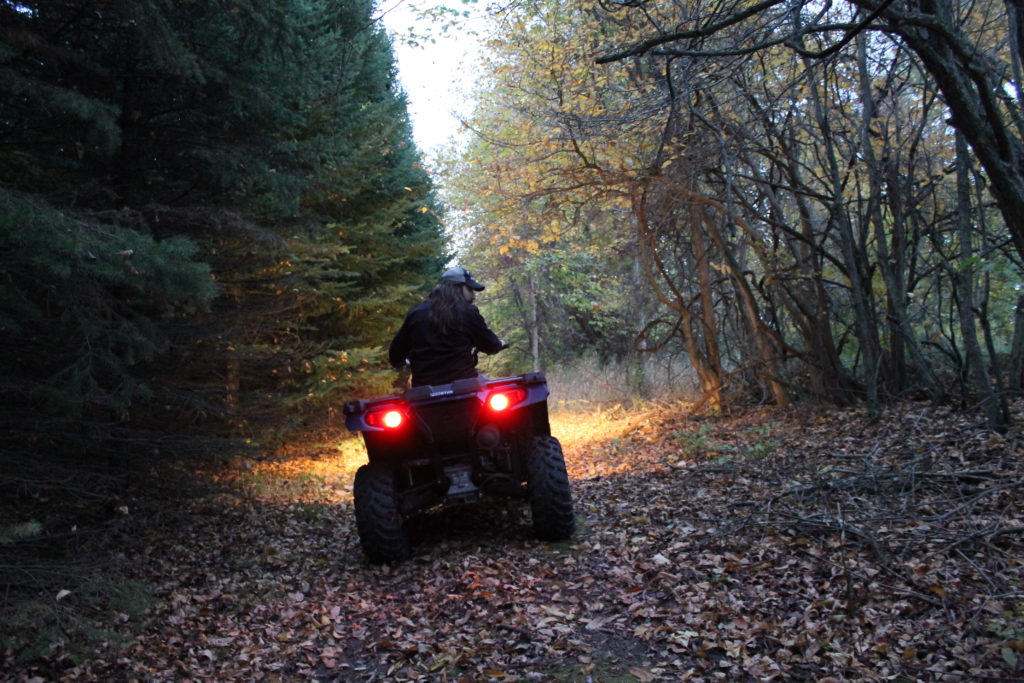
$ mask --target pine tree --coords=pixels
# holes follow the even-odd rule
[[[372,3],[293,0],[278,2],[189,3],[142,0],[130,3],[29,2],[0,2],[0,142],[0,180],[11,189],[11,202],[38,207],[31,224],[53,226],[47,235],[78,226],[101,243],[53,240],[47,274],[59,273],[70,292],[93,292],[96,300],[85,306],[72,297],[61,303],[79,323],[116,347],[118,332],[103,325],[108,310],[122,310],[152,342],[130,353],[109,355],[107,364],[81,363],[62,343],[74,343],[75,335],[50,340],[50,361],[16,375],[19,386],[41,373],[63,380],[81,369],[82,379],[63,385],[72,404],[100,385],[108,388],[107,409],[159,425],[175,415],[191,422],[219,413],[235,424],[256,419],[249,409],[266,415],[269,423],[313,393],[336,398],[334,389],[358,390],[368,362],[380,366],[380,349],[415,295],[424,293],[444,261],[438,202],[414,146],[387,36],[374,21]],[[61,258],[104,258],[131,249],[137,255],[120,265],[159,278],[125,297],[133,282],[82,286],[93,271],[58,267]],[[5,324],[24,331],[24,317],[47,308],[53,293],[28,275],[0,298]],[[6,223],[4,245],[14,251],[9,272],[37,273],[19,242],[23,237]],[[147,386],[172,413],[156,413],[138,400]],[[148,273],[138,266],[145,254],[161,266]],[[349,358],[357,367],[323,373]],[[203,313],[216,280],[219,295]],[[13,343],[28,346],[35,338],[28,334]],[[122,242],[142,246],[111,249]]]

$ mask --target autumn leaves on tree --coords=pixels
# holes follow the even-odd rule
[[[919,391],[939,402],[951,395],[984,406],[993,425],[1005,421],[1005,390],[1019,390],[1022,349],[1013,316],[1021,254],[1014,216],[1021,216],[1022,126],[1019,7],[1001,4],[862,2],[818,5],[769,1],[758,3],[584,2],[521,4],[500,16],[502,30],[490,41],[489,81],[471,126],[478,134],[452,166],[455,203],[469,208],[462,232],[473,253],[520,290],[528,286],[540,313],[515,298],[494,314],[536,320],[548,359],[561,361],[579,352],[561,323],[604,352],[625,330],[646,348],[686,353],[705,399],[714,405],[737,398],[784,402],[805,396],[844,402],[865,400],[875,415],[882,401]],[[561,274],[568,261],[578,281],[591,279],[584,304]],[[616,320],[595,337],[587,333],[599,314]]]

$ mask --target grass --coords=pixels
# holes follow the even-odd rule
[[[268,502],[291,503],[299,502],[314,504],[334,501],[351,493],[351,485],[356,469],[367,461],[366,451],[360,436],[341,434],[337,440],[288,446],[268,460],[248,463],[239,474],[237,483],[247,497]]]
[[[645,404],[664,402],[692,401],[696,393],[696,380],[692,372],[681,359],[651,355],[643,355],[638,358],[603,363],[593,357],[584,357],[572,365],[561,365],[545,369],[552,397],[550,402],[555,409],[576,408],[591,409],[595,406],[608,405],[620,405],[642,409]]]
[[[748,457],[755,459],[761,459],[769,456],[775,453],[780,444],[779,440],[773,436],[776,426],[771,423],[766,423],[755,426],[748,432],[753,437],[751,442],[747,445],[746,449]]]
[[[703,423],[695,430],[682,430],[674,433],[673,438],[682,457],[686,459],[694,459],[701,455],[714,455],[716,463],[725,464],[739,460],[759,460],[774,454],[780,445],[780,441],[774,437],[775,425],[766,422],[735,434],[739,443],[722,443],[713,437],[711,426]]]
[[[674,438],[682,455],[688,459],[692,459],[701,454],[709,450],[709,438],[710,428],[708,424],[703,424],[695,431],[679,431],[674,434]]]

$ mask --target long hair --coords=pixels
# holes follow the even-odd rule
[[[461,283],[443,282],[436,286],[429,296],[430,306],[430,323],[435,332],[445,335],[452,331],[457,319],[457,311],[466,305]]]

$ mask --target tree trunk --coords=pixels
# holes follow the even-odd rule
[[[945,396],[911,328],[906,308],[906,285],[903,272],[894,265],[903,261],[902,254],[890,254],[881,205],[883,193],[883,175],[875,154],[869,132],[872,120],[875,115],[871,81],[868,71],[865,38],[861,33],[856,39],[857,47],[862,117],[860,135],[861,146],[869,181],[867,219],[873,227],[878,258],[878,265],[886,285],[887,305],[893,330],[892,351],[894,368],[903,364],[902,352],[904,348],[909,352],[918,377],[924,385],[929,396],[935,404],[945,401]],[[893,222],[892,231],[900,229],[899,223]],[[902,378],[897,378],[896,386],[902,388]]]
[[[723,405],[724,375],[717,353],[717,344],[713,327],[709,329],[703,319],[698,317],[688,307],[685,299],[669,275],[657,251],[658,236],[649,224],[647,213],[648,194],[644,192],[633,199],[638,253],[644,277],[649,288],[656,298],[680,316],[683,323],[677,327],[682,333],[691,363],[699,379],[704,402],[710,405],[713,411],[719,411]],[[715,353],[712,361],[697,345],[694,327],[700,327],[706,341],[714,345]],[[662,290],[662,283],[671,291],[671,297]]]
[[[993,429],[1003,429],[1006,425],[1005,418],[985,365],[981,347],[978,340],[974,317],[975,313],[974,268],[971,261],[974,251],[972,246],[970,222],[971,209],[967,155],[967,146],[963,136],[958,133],[956,137],[957,165],[957,219],[959,250],[959,262],[952,272],[959,299],[958,312],[969,377],[968,385],[972,386]]]
[[[238,399],[241,386],[241,365],[238,353],[234,348],[229,348],[226,361],[225,376],[225,405],[232,434],[236,436],[240,434],[243,426],[240,421]]]
[[[720,232],[706,211],[701,211],[701,216],[708,233],[726,263],[726,269],[738,293],[746,323],[758,353],[759,364],[762,369],[759,374],[768,386],[777,406],[787,406],[790,401],[789,396],[781,377],[781,368],[779,362],[781,350],[776,344],[771,331],[761,321],[760,310],[749,283],[735,260],[734,253],[725,242]]]
[[[810,349],[814,359],[812,371],[822,386],[818,389],[846,406],[863,393],[843,364],[834,337],[830,321],[832,302],[824,286],[821,248],[811,248],[817,243],[814,216],[805,196],[800,192],[795,192],[793,200],[800,216],[800,240],[791,240],[790,251],[809,283],[811,290],[806,296],[807,304],[802,304],[804,297],[794,300],[800,307],[801,317],[805,322],[801,327],[806,347]],[[795,188],[807,188],[795,150],[795,131],[789,126],[782,146],[786,153],[785,173]]]
[[[1024,385],[1024,295],[1020,295],[1015,308],[1014,317],[1014,330],[1010,356],[1008,384],[1009,390],[1014,393],[1020,394]]]
[[[527,276],[528,302],[529,310],[529,325],[528,330],[529,334],[531,355],[534,372],[539,372],[541,368],[539,334],[539,320],[537,296],[533,272],[528,269]]]
[[[842,205],[843,185],[840,168],[818,84],[815,79],[815,65],[805,59],[806,73],[816,121],[823,137],[832,195],[831,219],[836,229],[837,239],[850,282],[850,297],[854,315],[855,329],[864,363],[864,375],[865,395],[869,416],[872,421],[879,419],[881,410],[878,387],[880,352],[875,321],[869,298],[871,285],[867,280],[864,254],[855,238],[849,217]]]
[[[721,368],[721,359],[716,331],[716,323],[714,297],[711,279],[711,271],[706,239],[700,227],[700,223],[694,215],[695,211],[691,207],[690,218],[690,231],[700,292],[700,315],[702,335],[704,342],[704,355],[707,360],[707,365],[712,368]]]

